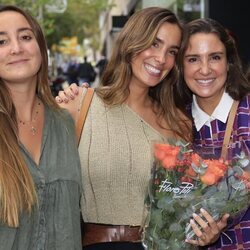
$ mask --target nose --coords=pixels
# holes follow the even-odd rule
[[[166,61],[166,54],[162,52],[159,51],[155,57],[155,61],[156,61],[161,64],[164,64]]]
[[[22,47],[19,41],[17,40],[12,40],[10,50],[10,52],[12,55],[21,53],[22,49]]]
[[[207,75],[211,73],[212,71],[210,65],[208,61],[202,61],[201,63],[199,72],[204,75]]]

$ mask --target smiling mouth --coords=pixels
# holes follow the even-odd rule
[[[26,59],[20,59],[22,60],[18,60],[7,63],[10,64],[10,65],[23,63],[29,61]]]
[[[154,75],[159,76],[161,74],[161,70],[158,69],[148,64],[144,64],[145,67],[148,73]]]
[[[208,79],[196,79],[196,81],[200,84],[208,84],[212,83],[215,79],[215,78],[210,79],[212,78]]]

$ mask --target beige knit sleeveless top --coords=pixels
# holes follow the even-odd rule
[[[82,136],[79,147],[81,161],[83,185],[83,194],[81,202],[83,218],[85,222],[124,225],[140,225],[142,221],[144,208],[144,200],[146,192],[152,164],[151,149],[151,144],[153,140],[162,141],[163,137],[159,133],[143,120],[126,105],[121,105],[114,107],[106,107],[97,95],[95,94],[92,101],[84,127]]]

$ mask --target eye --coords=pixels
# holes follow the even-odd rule
[[[20,40],[28,41],[32,39],[32,36],[28,35],[22,35],[20,38]]]
[[[0,46],[4,45],[8,42],[7,41],[6,39],[0,39]]]
[[[219,55],[213,55],[211,58],[212,61],[217,61],[221,59],[221,56]]]
[[[9,40],[7,36],[5,36],[1,35],[0,38],[0,46],[2,46],[8,43]]]
[[[169,53],[170,54],[173,56],[177,56],[178,52],[178,50],[170,50]]]
[[[159,47],[159,43],[156,41],[154,41],[152,45],[152,47],[158,48]]]
[[[195,63],[199,60],[195,57],[188,57],[187,60],[187,62],[191,63]]]
[[[25,31],[21,31],[19,34],[19,39],[22,41],[29,41],[33,39],[34,37],[34,35],[32,31],[28,30],[23,30]]]

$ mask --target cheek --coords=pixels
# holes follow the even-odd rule
[[[167,56],[166,58],[166,62],[164,66],[164,69],[168,71],[168,72],[171,71],[172,68],[174,67],[175,63],[176,60],[174,56]]]
[[[192,68],[188,65],[184,64],[183,69],[183,73],[184,79],[187,83],[187,81],[190,77],[192,75],[191,71],[192,73]]]
[[[176,58],[173,56],[170,57],[166,59],[168,66],[172,68],[174,66]]]
[[[133,60],[131,63],[132,74],[133,73],[134,74],[138,71],[138,67],[137,60]]]
[[[183,71],[184,73],[183,72],[184,78],[184,80],[188,88],[192,91],[194,91],[195,85],[196,87],[194,80],[195,77],[194,76],[195,72],[194,74],[194,69],[191,68],[193,67],[185,67],[185,70]]]
[[[225,78],[227,78],[228,71],[228,67],[225,65],[226,66],[222,67],[221,71],[221,75]]]
[[[138,53],[138,57],[145,58],[152,57],[153,56],[153,52],[151,48],[147,48],[149,49],[146,49],[139,54]]]
[[[0,62],[1,64],[4,63],[9,55],[8,52],[2,49],[0,51]]]
[[[42,56],[40,50],[38,49],[34,55],[36,59],[36,66],[39,70],[40,69],[42,62]]]

